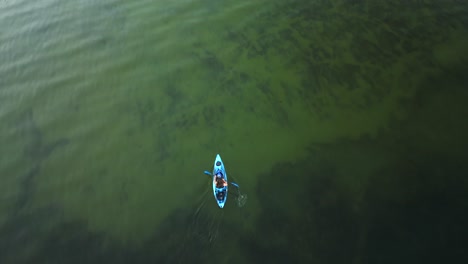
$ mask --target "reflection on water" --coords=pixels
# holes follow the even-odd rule
[[[468,4],[460,1],[244,1],[184,0],[131,2],[110,0],[102,1],[40,1],[34,4],[24,1],[0,5],[0,44],[0,204],[0,263],[323,263],[466,262],[463,245],[467,219],[465,150],[468,145],[466,90]],[[227,171],[242,185],[241,193],[250,199],[245,205],[231,196],[224,210],[216,206],[208,179],[202,173],[217,152],[223,155]]]

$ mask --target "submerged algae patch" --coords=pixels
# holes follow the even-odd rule
[[[386,127],[393,118],[404,118],[405,114],[398,103],[401,99],[413,96],[422,86],[424,80],[440,70],[432,55],[432,47],[447,41],[445,27],[461,27],[460,16],[465,12],[462,6],[453,7],[449,5],[425,3],[416,6],[403,3],[331,1],[285,1],[287,2],[265,4],[259,11],[251,13],[256,25],[248,23],[229,27],[220,35],[233,46],[203,45],[210,55],[216,58],[216,71],[207,66],[206,70],[213,73],[217,80],[224,79],[233,71],[250,77],[241,86],[239,80],[229,79],[228,86],[237,88],[230,94],[240,102],[235,109],[238,114],[245,115],[245,109],[260,119],[269,119],[281,130],[287,127],[292,127],[301,134],[312,131],[304,142],[331,140],[341,137],[358,137],[363,134],[374,135]],[[441,14],[452,16],[441,23],[437,18]],[[326,132],[313,128],[325,127]],[[243,129],[236,125],[237,130]]]

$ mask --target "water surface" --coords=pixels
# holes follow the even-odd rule
[[[463,252],[467,205],[466,154],[468,128],[466,124],[468,21],[468,5],[461,1],[261,1],[164,0],[156,1],[40,1],[0,1],[0,12],[0,259],[0,263],[262,263],[350,263],[439,262],[467,260]],[[201,173],[211,167],[216,153],[221,153],[227,169],[249,197],[246,206],[239,208],[232,197],[223,211],[215,207],[209,179]]]

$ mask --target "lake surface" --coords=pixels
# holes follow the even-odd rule
[[[249,0],[67,1],[49,0],[30,1],[0,0],[0,263],[396,263],[467,263],[468,171],[466,150],[468,146],[468,1]],[[230,193],[225,209],[218,209],[212,193],[211,181],[202,171],[211,170],[217,152],[222,156],[229,177],[234,178],[247,200],[242,207]]]

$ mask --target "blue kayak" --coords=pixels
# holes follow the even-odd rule
[[[219,207],[223,208],[227,199],[228,189],[228,180],[224,165],[221,158],[219,154],[218,153],[215,159],[213,171],[212,175],[213,177],[213,191],[214,195]]]

